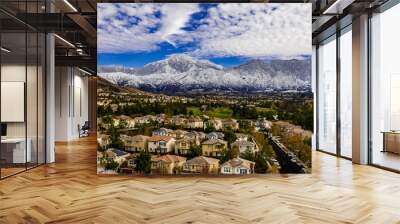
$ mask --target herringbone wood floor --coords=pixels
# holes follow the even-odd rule
[[[72,143],[57,145],[57,163],[43,166],[19,175],[0,181],[0,223],[173,223],[371,223],[375,224],[400,223],[400,175],[366,166],[353,165],[348,161],[320,153],[314,153],[313,173],[309,175],[273,175],[244,178],[190,178],[100,177],[96,175],[96,145],[94,137]]]

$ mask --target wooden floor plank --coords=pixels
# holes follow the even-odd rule
[[[308,175],[271,175],[237,178],[176,177],[158,178],[118,176],[105,177],[96,175],[96,138],[90,137],[67,144],[57,144],[56,153],[56,163],[40,167],[0,181],[0,223],[158,223],[386,223],[400,223],[400,175],[368,166],[355,165],[348,161],[318,152],[313,153],[313,173]]]

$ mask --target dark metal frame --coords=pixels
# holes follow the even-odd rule
[[[324,153],[342,158],[348,160],[352,160],[352,158],[342,155],[341,150],[341,115],[340,117],[341,110],[340,105],[341,101],[340,92],[341,76],[341,72],[340,41],[340,37],[346,32],[342,32],[349,28],[348,27],[352,25],[352,22],[343,27],[336,25],[336,29],[337,29],[335,33],[327,37],[319,43],[326,41],[334,36],[336,37],[332,41],[336,41],[336,152],[334,153],[319,148],[319,130],[318,126],[319,116],[319,105],[318,101],[319,93],[319,45],[317,45],[316,52],[316,100],[316,120],[317,118],[316,127],[316,150]]]
[[[372,112],[371,114],[372,108],[372,104],[371,100],[372,100],[371,94],[372,88],[371,81],[372,75],[371,77],[372,67],[371,61],[372,53],[372,33],[371,24],[372,14],[370,11],[368,14],[368,20],[367,43],[368,47],[367,60],[368,66],[367,73],[367,81],[368,85],[367,90],[368,94],[367,98],[367,107],[368,109],[367,114],[367,118],[368,122],[367,126],[368,138],[367,136],[368,146],[368,152],[367,159],[368,164],[374,164],[372,163],[373,159],[372,157],[373,152],[372,145]]]
[[[2,180],[13,176],[27,171],[34,168],[38,167],[47,163],[47,101],[47,48],[47,44],[46,33],[44,33],[44,42],[41,43],[44,44],[44,50],[40,53],[44,53],[43,57],[44,61],[43,76],[42,82],[44,82],[44,97],[43,102],[44,114],[43,118],[44,126],[44,134],[43,138],[44,144],[42,147],[44,147],[44,155],[42,155],[44,160],[42,163],[39,163],[39,97],[39,68],[38,70],[39,62],[39,33],[42,33],[27,24],[23,22],[25,29],[23,33],[25,34],[25,71],[24,98],[24,109],[25,131],[25,169],[6,176],[2,176],[2,169],[0,166],[0,180]],[[36,88],[36,147],[36,161],[34,165],[29,167],[27,162],[28,156],[26,152],[28,145],[28,129],[27,118],[28,114],[27,109],[27,96],[28,66],[28,30],[33,30],[36,34]],[[14,18],[21,21],[10,14],[6,11],[1,9],[1,11]],[[2,57],[0,52],[0,69],[1,67]],[[2,32],[0,32],[0,46],[1,44],[1,40]],[[25,11],[27,11],[27,4],[25,4]],[[37,12],[39,8],[38,4],[36,6]],[[0,70],[0,82],[1,80],[1,68]],[[1,143],[0,145],[0,157],[1,155]],[[40,1],[36,0],[37,4]],[[24,2],[27,3],[27,0]],[[0,119],[1,121],[1,114]],[[47,12],[47,6],[46,9]]]
[[[341,58],[340,51],[341,39],[340,41],[341,34],[341,30],[337,28],[336,35],[336,154],[341,157],[341,104],[341,87],[340,89],[341,81]]]
[[[319,136],[319,123],[318,125],[319,118],[319,114],[318,110],[319,106],[319,77],[318,73],[319,69],[319,45],[316,45],[315,51],[315,65],[316,63],[315,72],[315,79],[316,83],[315,88],[315,100],[314,98],[315,106],[315,117],[316,121],[315,122],[315,140],[316,148],[318,151],[319,147],[319,140],[318,142]]]

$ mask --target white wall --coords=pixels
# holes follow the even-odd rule
[[[85,121],[88,121],[88,78],[81,72],[75,68],[69,67],[56,67],[56,76],[55,107],[55,125],[56,129],[55,136],[55,141],[67,141],[79,138],[78,125],[83,125]]]
[[[24,65],[12,64],[14,65],[8,64],[10,65],[2,65],[1,68],[1,81],[12,81],[25,82],[25,77],[26,73],[25,70],[26,68],[24,63]],[[25,122],[8,122],[7,125],[7,137],[25,137]],[[7,110],[7,108],[0,108],[3,110]]]
[[[32,162],[38,162],[35,160],[39,159],[38,163],[44,163],[44,154],[45,146],[44,137],[45,133],[44,129],[45,123],[43,111],[44,109],[44,89],[43,74],[40,66],[38,67],[29,65],[13,63],[14,64],[2,64],[1,69],[1,82],[22,82],[26,84],[26,99],[23,103],[22,108],[18,108],[18,113],[26,114],[27,118],[20,122],[5,122],[7,125],[7,138],[25,138],[25,134],[29,140],[30,146],[32,153]],[[10,107],[1,108],[2,112],[10,113],[14,113]],[[24,94],[24,90],[20,90],[20,94]],[[2,98],[7,97],[7,95],[2,95]]]

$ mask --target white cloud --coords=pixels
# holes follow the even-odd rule
[[[165,41],[175,44],[169,38],[173,35],[185,33],[181,29],[189,20],[191,15],[199,10],[197,4],[163,4],[141,3],[117,4],[119,3],[98,3],[98,46],[99,52],[116,53],[150,51],[158,49],[158,44]],[[160,15],[156,16],[157,11]]]
[[[174,45],[176,44],[173,41],[169,39],[170,36],[176,34],[185,34],[181,29],[190,20],[190,16],[196,12],[200,10],[197,4],[165,4],[161,9],[162,18],[162,22],[161,27],[159,33],[162,39]]]
[[[199,42],[199,48],[191,53],[196,56],[244,56],[251,57],[280,56],[284,57],[311,53],[311,4],[265,4],[253,3],[251,4],[221,4],[214,9],[210,10],[210,16],[204,21],[207,25],[199,29],[194,35],[195,41]]]
[[[126,52],[142,52],[158,50],[158,44],[166,41],[177,46],[189,43],[194,46],[193,52],[187,52],[198,57],[222,57],[231,56],[262,57],[269,56],[292,57],[303,54],[311,54],[311,4],[292,3],[288,4],[266,3],[220,4],[216,7],[209,8],[208,16],[200,21],[196,21],[201,24],[195,31],[187,31],[181,30],[189,21],[192,14],[200,11],[198,4],[163,4],[143,3],[117,4],[103,3],[98,5],[98,47],[100,52],[111,52],[115,53]],[[157,11],[161,16],[155,16]]]

